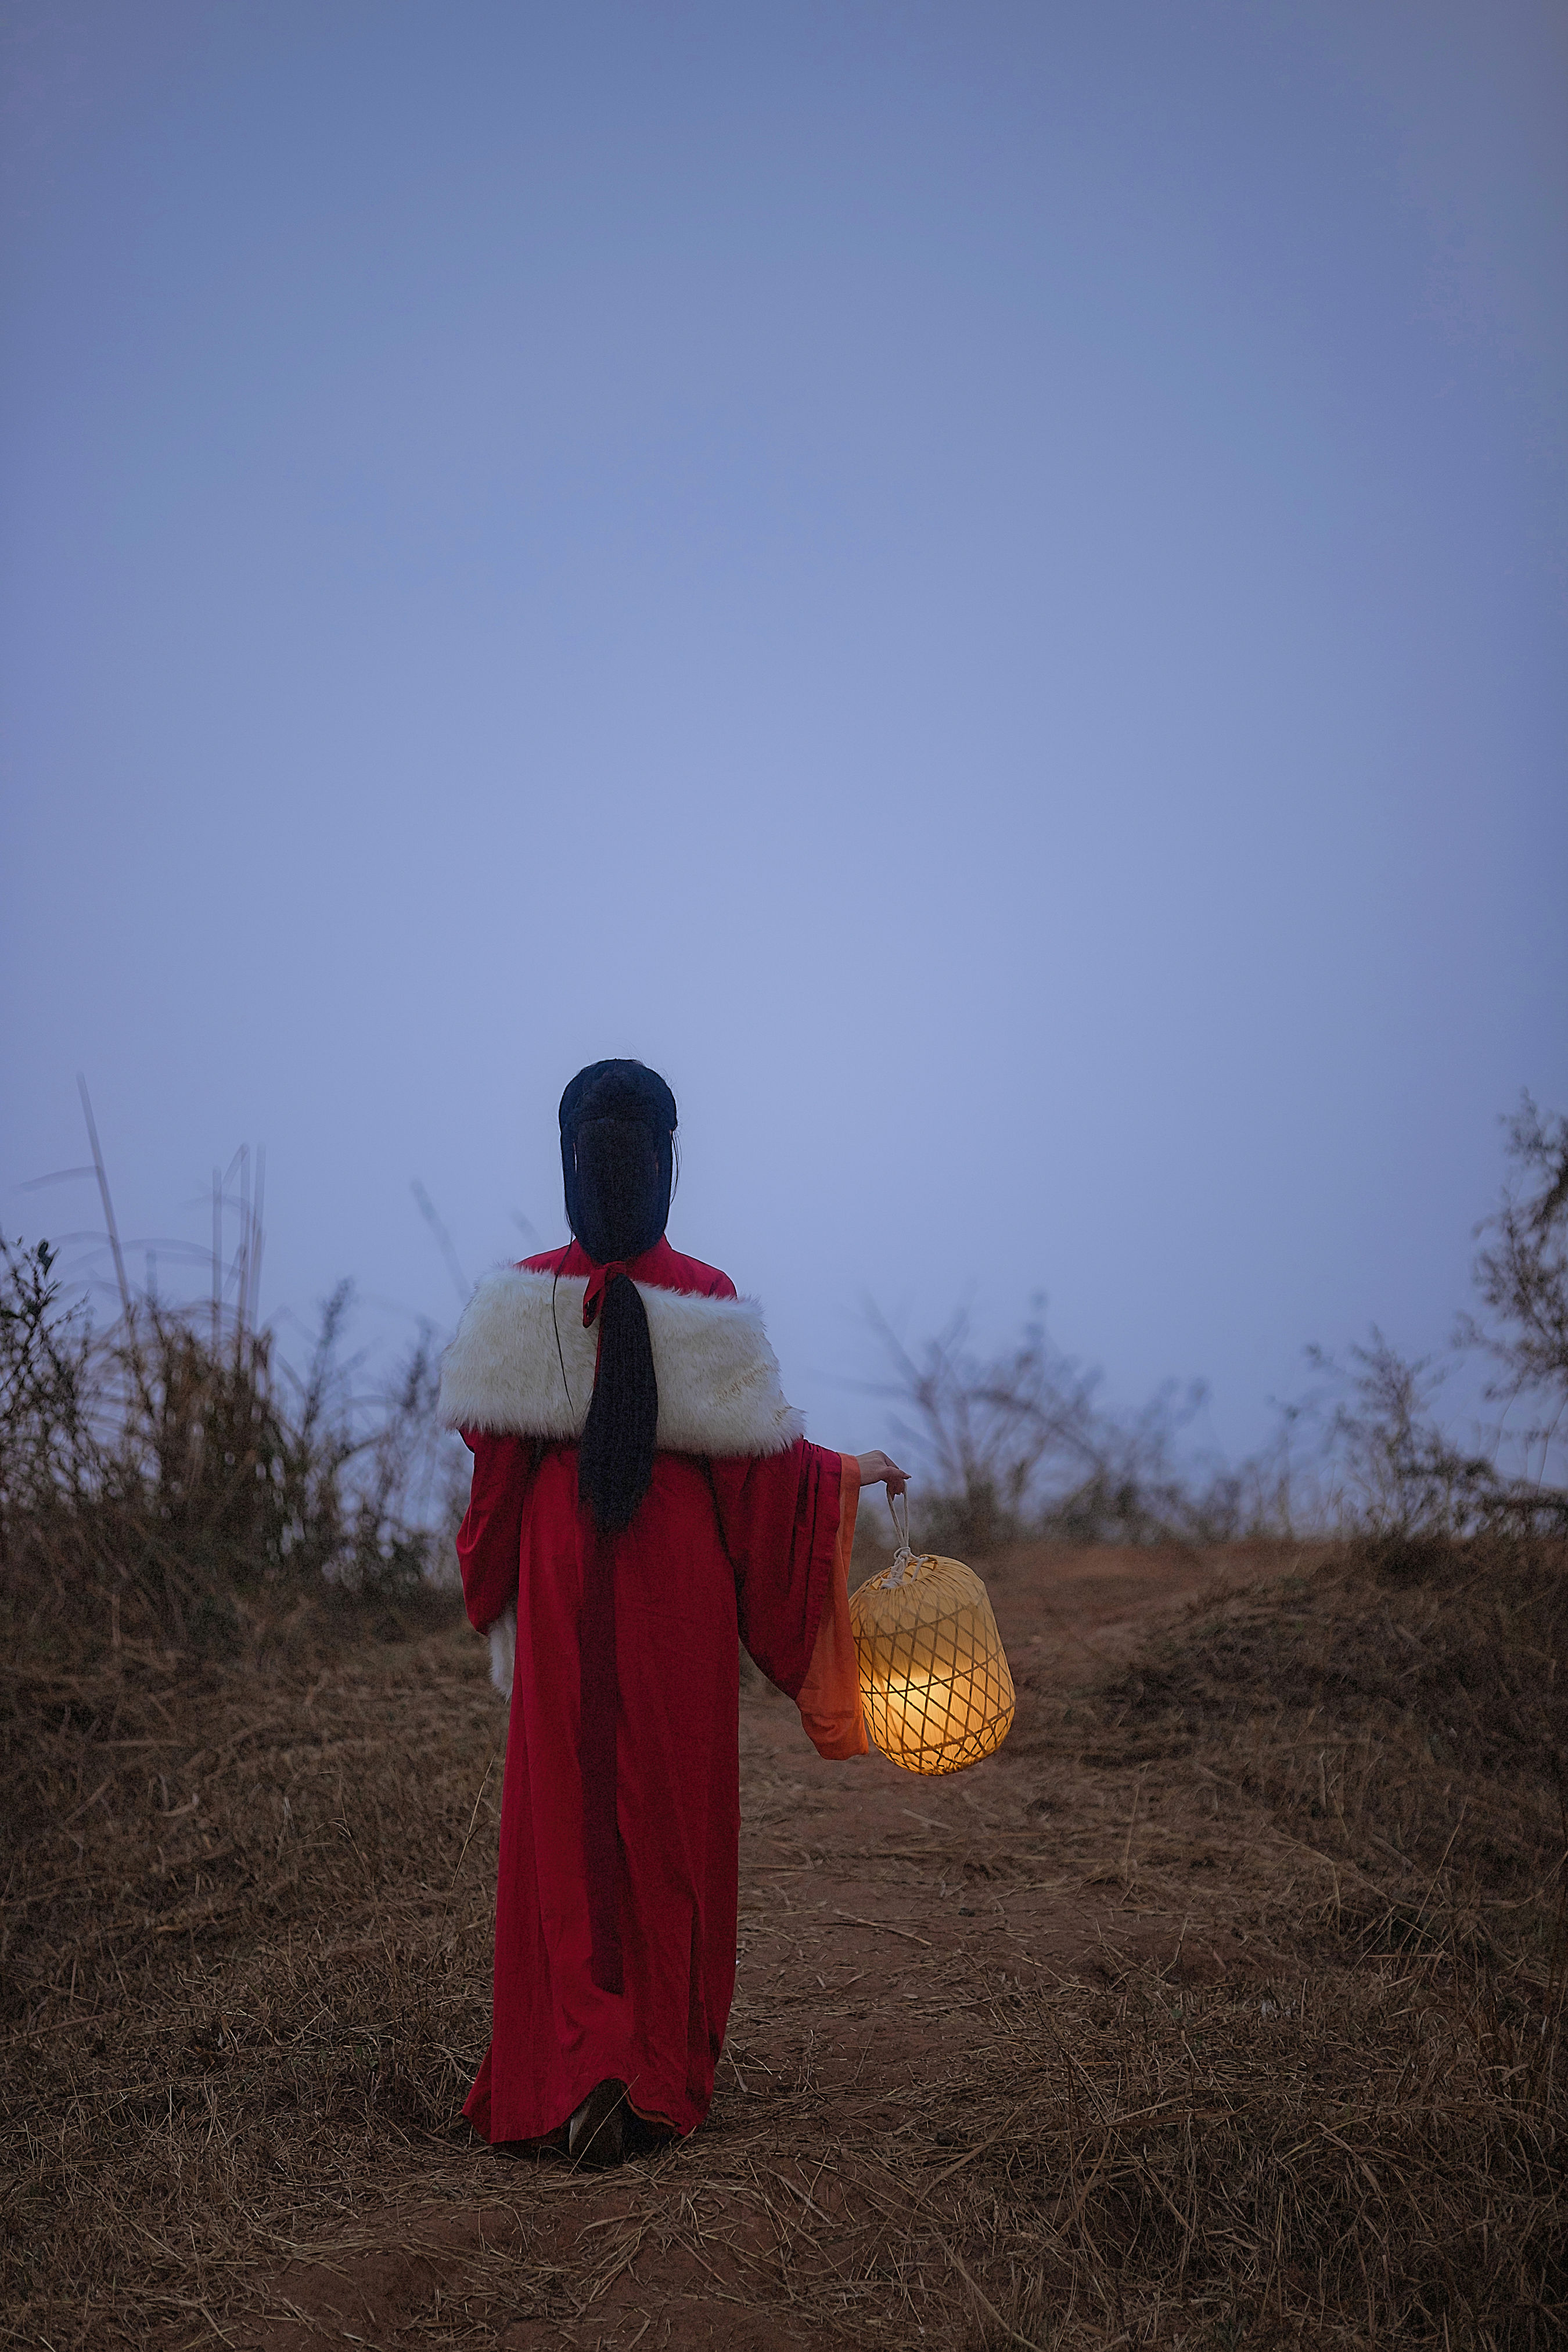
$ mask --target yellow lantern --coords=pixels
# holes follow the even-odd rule
[[[995,1752],[1007,1734],[1016,1707],[1014,1685],[984,1586],[970,1569],[954,1559],[929,1554],[911,1555],[907,1544],[907,1509],[892,1566],[862,1584],[850,1598],[849,1610],[857,1643],[861,1694],[869,1736],[885,1755],[902,1768],[929,1776],[961,1769]]]

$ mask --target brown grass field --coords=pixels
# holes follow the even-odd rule
[[[946,1780],[816,1759],[788,1704],[751,1677],[742,1695],[743,1841],[740,1987],[710,2121],[690,2142],[605,2176],[478,2146],[458,2111],[485,2040],[501,1721],[481,1645],[441,1607],[405,1616],[372,1604],[247,1623],[237,1656],[203,1663],[90,1628],[68,1647],[8,1643],[0,1678],[5,1753],[4,2343],[31,2347],[1552,2347],[1568,2341],[1568,2200],[1563,2176],[1564,1550],[1498,1538],[1426,1551],[1056,1552],[1034,1547],[983,1563],[1020,1684],[1019,1718],[998,1759]]]

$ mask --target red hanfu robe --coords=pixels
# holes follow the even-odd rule
[[[809,1444],[776,1412],[758,1454],[665,1449],[666,1391],[679,1385],[676,1347],[688,1325],[703,1339],[702,1309],[668,1336],[650,1292],[735,1301],[729,1277],[660,1242],[627,1267],[647,1303],[660,1382],[660,1441],[650,1488],[627,1530],[605,1540],[578,1502],[576,1438],[550,1433],[566,1407],[539,1404],[536,1333],[524,1381],[492,1349],[466,1391],[454,1370],[454,1419],[465,1395],[500,1399],[484,1416],[503,1427],[462,1427],[474,1458],[471,1500],[458,1539],[468,1616],[483,1632],[516,1606],[516,1645],[501,1811],[491,2043],[464,2112],[491,2142],[541,2138],[559,2127],[601,2080],[622,2079],[638,2113],[688,2134],[707,2114],[734,1983],[738,1882],[738,1641],[800,1707],[806,1730],[826,1757],[866,1752],[846,1582],[859,1475],[853,1460]],[[580,1425],[584,1404],[579,1286],[593,1265],[576,1243],[525,1262],[519,1274],[558,1277],[548,1294],[564,1391]],[[721,1399],[671,1409],[683,1441],[731,1431]],[[607,1703],[595,1658],[584,1668],[584,1628],[613,1612]],[[584,1699],[608,1727],[609,1753],[596,1757]],[[591,1579],[610,1580],[595,1620]],[[605,1935],[616,1948],[606,1990]]]

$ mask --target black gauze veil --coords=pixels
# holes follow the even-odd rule
[[[665,1232],[672,1190],[677,1109],[671,1090],[657,1074],[634,1060],[609,1060],[588,1066],[570,1082],[560,1102],[560,1123],[566,1212],[573,1233],[595,1265],[632,1259],[652,1246]],[[605,1534],[628,1527],[651,1483],[659,1404],[646,1309],[632,1280],[618,1276],[606,1286],[599,1309],[600,1337],[596,1378],[579,1450],[579,1496]]]

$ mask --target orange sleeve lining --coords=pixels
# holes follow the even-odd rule
[[[841,1457],[840,1511],[829,1585],[808,1669],[796,1700],[803,1724],[819,1754],[831,1760],[842,1760],[868,1752],[861,1703],[857,1649],[848,1611],[848,1576],[859,1490],[858,1465],[853,1455]]]

